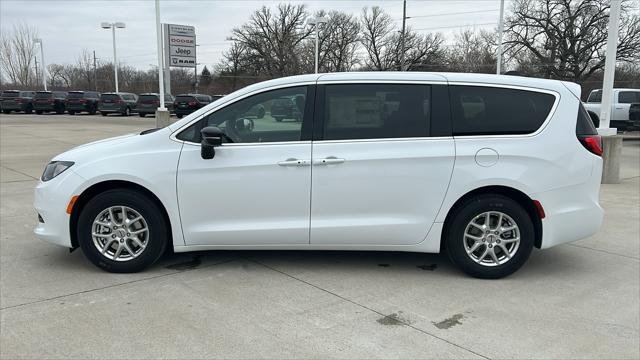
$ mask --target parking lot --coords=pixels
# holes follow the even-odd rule
[[[606,212],[604,225],[598,234],[585,240],[534,253],[522,269],[506,279],[490,281],[469,278],[455,268],[444,255],[382,252],[222,251],[168,255],[150,269],[139,274],[110,274],[97,269],[78,251],[71,253],[66,249],[37,240],[32,232],[37,220],[32,206],[33,192],[45,164],[58,153],[82,143],[154,127],[154,118],[16,114],[0,116],[1,216],[0,239],[0,358],[491,358],[640,358],[640,140],[624,141],[621,185],[602,185],[601,203]]]

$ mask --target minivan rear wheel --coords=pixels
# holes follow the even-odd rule
[[[497,195],[481,195],[468,200],[456,209],[450,222],[447,226],[446,240],[446,251],[453,262],[469,275],[480,278],[493,279],[505,277],[516,271],[525,263],[533,249],[535,234],[532,220],[526,210],[517,202],[505,196]]]
[[[86,257],[96,266],[110,272],[121,273],[138,272],[153,264],[164,252],[168,239],[168,228],[161,212],[157,205],[146,196],[136,191],[125,189],[112,189],[99,194],[89,200],[81,211],[78,221],[77,236],[81,248]]]

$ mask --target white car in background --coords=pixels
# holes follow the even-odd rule
[[[524,264],[534,247],[542,249],[590,236],[599,229],[604,215],[598,201],[602,164],[600,139],[579,99],[580,87],[574,83],[530,78],[476,74],[367,72],[305,75],[272,80],[252,85],[226,96],[167,127],[95,142],[61,153],[48,164],[34,194],[39,221],[35,231],[40,238],[70,248],[79,247],[96,266],[111,272],[137,272],[154,263],[169,245],[177,252],[224,249],[366,250],[437,253],[443,249],[462,270],[476,277],[499,278],[513,273]],[[302,120],[279,122],[269,112],[274,101],[285,97],[295,99]],[[266,109],[263,118],[245,116],[259,105]]]
[[[615,128],[621,131],[632,130],[640,130],[640,89],[613,88],[612,95],[610,122],[610,127]],[[597,89],[591,91],[584,106],[589,112],[597,126],[599,126],[599,115],[601,111],[602,93],[602,89]]]

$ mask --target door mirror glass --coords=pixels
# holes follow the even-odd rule
[[[225,136],[223,131],[219,128],[214,126],[210,126],[202,129],[201,132],[202,137],[201,146],[201,155],[203,159],[211,159],[215,156],[215,152],[214,147],[221,145]]]

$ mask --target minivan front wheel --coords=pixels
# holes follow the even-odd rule
[[[147,197],[138,192],[126,189],[114,189],[99,194],[87,202],[78,219],[78,237],[79,243],[85,255],[95,265],[109,272],[124,273],[138,272],[154,263],[163,254],[167,241],[167,227],[163,216],[157,205]]]
[[[448,254],[452,261],[468,274],[475,277],[493,279],[508,276],[520,268],[527,260],[532,250],[534,242],[534,230],[532,221],[525,209],[517,202],[507,197],[500,195],[483,195],[470,199],[457,209],[447,229],[446,248]]]

